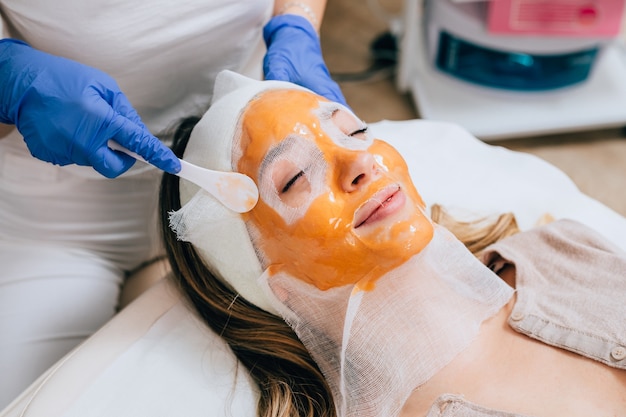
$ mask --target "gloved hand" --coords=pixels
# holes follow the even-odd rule
[[[329,99],[346,105],[345,99],[337,83],[331,79],[329,72],[323,58],[319,38],[314,28],[308,20],[302,16],[290,14],[274,16],[264,27],[264,38],[267,48],[267,52],[264,58],[264,69],[265,79],[287,81],[303,86]]]
[[[14,124],[23,136],[31,154],[39,159],[59,165],[75,164],[91,166],[104,176],[111,178],[118,176],[134,165],[135,159],[120,152],[111,150],[106,142],[111,139],[128,149],[137,153],[161,169],[174,174],[180,170],[180,163],[171,150],[148,131],[131,105],[114,80],[103,72],[76,62],[39,51],[20,41],[5,38],[0,45],[0,122]]]

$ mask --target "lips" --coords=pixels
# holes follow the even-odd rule
[[[354,217],[354,221],[355,229],[365,225],[373,223],[395,212],[398,208],[402,207],[405,201],[404,193],[401,192],[399,184],[394,184],[384,188],[376,193],[357,210]]]

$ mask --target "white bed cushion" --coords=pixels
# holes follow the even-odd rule
[[[580,192],[571,179],[559,169],[536,156],[490,145],[478,140],[468,132],[454,124],[429,121],[414,120],[401,122],[383,121],[370,125],[374,135],[389,142],[400,151],[407,161],[415,185],[427,204],[439,203],[462,214],[489,214],[513,211],[521,228],[527,229],[533,226],[542,215],[548,213],[557,218],[568,218],[577,220],[597,230],[620,247],[626,251],[626,218],[599,202]]]
[[[256,390],[248,375],[219,337],[208,330],[190,309],[172,284],[166,280],[154,286],[123,310],[103,328],[52,368],[29,388],[22,396],[1,413],[0,417],[57,417],[193,416],[238,417],[255,416]],[[416,186],[428,204],[441,203],[461,215],[480,215],[514,211],[522,229],[528,229],[546,212],[557,218],[572,218],[590,225],[626,251],[626,219],[605,206],[581,193],[567,176],[551,165],[531,155],[519,153],[485,144],[455,125],[430,121],[412,120],[399,122],[384,121],[370,125],[374,135],[391,143],[406,157]]]
[[[254,416],[257,395],[245,368],[239,365],[230,349],[196,317],[173,284],[167,279],[157,283],[134,301],[95,334],[54,366],[1,413],[1,417],[16,416],[65,416],[96,417],[183,416],[187,417],[228,416],[239,417]]]

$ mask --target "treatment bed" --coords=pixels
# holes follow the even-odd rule
[[[254,416],[257,395],[246,370],[237,361],[226,345],[200,321],[168,279],[161,279],[122,310],[98,332],[56,364],[1,413],[0,417],[184,416],[241,417]],[[438,203],[450,209],[454,215],[471,217],[513,211],[522,230],[530,228],[547,213],[555,218],[572,218],[590,226],[626,251],[626,219],[597,201],[581,193],[570,179],[555,167],[534,156],[485,144],[455,125],[421,120],[396,122],[384,121],[369,125],[374,136],[388,141],[400,151],[408,162],[415,185],[428,205]]]

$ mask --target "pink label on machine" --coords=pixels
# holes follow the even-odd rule
[[[491,0],[489,4],[488,20],[487,24],[489,33],[508,34],[524,34],[562,36],[593,37],[614,37],[620,33],[626,0]]]

